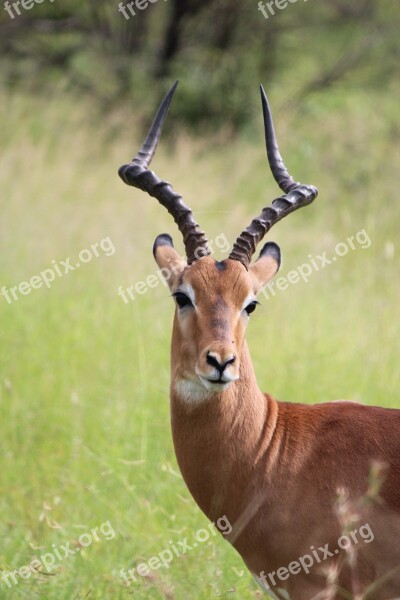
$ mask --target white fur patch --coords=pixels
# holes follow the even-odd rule
[[[182,379],[175,382],[174,389],[176,393],[182,400],[188,404],[196,405],[208,400],[209,400],[212,395],[212,393],[204,387],[200,381],[198,382],[186,379]]]

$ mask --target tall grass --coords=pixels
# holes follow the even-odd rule
[[[76,599],[81,598],[205,599],[215,596],[249,599],[261,595],[233,549],[220,538],[213,537],[169,565],[126,585],[119,574],[167,548],[170,540],[192,539],[195,531],[208,525],[184,486],[175,461],[169,427],[169,339],[173,308],[167,289],[161,284],[126,305],[117,294],[119,284],[126,288],[156,271],[150,250],[154,237],[164,230],[173,234],[179,249],[183,247],[169,215],[154,200],[136,190],[125,188],[116,175],[117,167],[131,157],[141,139],[134,122],[123,113],[95,119],[89,103],[56,94],[45,99],[3,95],[4,116],[1,127],[3,155],[0,183],[2,202],[0,284],[10,288],[69,256],[74,263],[80,250],[108,236],[116,246],[113,256],[100,256],[54,282],[50,289],[41,288],[9,304],[0,296],[1,340],[0,352],[1,452],[1,527],[0,568],[8,572],[102,524],[109,520],[117,534],[113,540],[98,542],[61,562],[51,574],[36,574],[9,589],[0,577],[0,598]],[[312,206],[281,223],[268,237],[280,243],[284,258],[283,275],[326,250],[332,256],[335,245],[364,228],[372,241],[368,249],[357,248],[309,278],[263,301],[249,327],[248,337],[260,387],[281,399],[310,403],[343,397],[391,407],[399,406],[399,205],[392,177],[398,168],[395,88],[380,95],[351,92],[346,96],[322,95],[305,104],[301,113],[281,114],[274,110],[283,155],[295,178],[318,185],[321,194]],[[170,180],[185,197],[211,239],[222,232],[232,241],[255,214],[278,193],[266,166],[261,125],[251,138],[192,140],[183,133],[162,143],[156,159],[157,172]],[[279,99],[272,95],[272,105],[279,108]]]

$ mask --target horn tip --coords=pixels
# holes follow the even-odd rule
[[[263,100],[267,100],[267,96],[264,88],[262,84],[260,84],[260,88],[261,96]]]
[[[167,96],[171,96],[175,93],[177,86],[178,88],[179,80],[177,79],[172,86],[167,95]]]

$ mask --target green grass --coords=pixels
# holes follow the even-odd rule
[[[110,520],[116,538],[101,541],[62,561],[50,575],[33,576],[10,589],[0,580],[0,598],[79,599],[83,598],[206,599],[212,597],[254,599],[261,595],[233,549],[216,536],[150,576],[126,587],[119,574],[158,553],[209,524],[193,502],[177,470],[169,427],[169,340],[173,309],[166,287],[160,285],[126,305],[117,294],[119,284],[126,288],[156,271],[150,249],[156,234],[168,230],[182,249],[180,236],[166,211],[144,194],[123,186],[116,174],[117,167],[132,156],[140,141],[131,122],[114,113],[95,123],[88,104],[56,95],[46,98],[2,97],[6,109],[0,132],[3,145],[0,284],[10,288],[69,256],[74,263],[81,250],[109,235],[116,249],[112,256],[101,256],[54,282],[50,290],[41,288],[10,304],[0,297],[1,339],[0,353],[1,451],[1,528],[0,569],[15,570],[56,546],[75,541],[81,534]],[[251,321],[248,337],[260,387],[281,399],[312,403],[345,397],[383,406],[399,406],[398,332],[400,291],[398,229],[400,211],[392,176],[399,168],[395,151],[398,142],[396,89],[381,94],[322,95],[306,102],[301,114],[281,115],[275,107],[277,129],[285,160],[296,178],[319,185],[320,195],[313,206],[279,224],[269,237],[281,244],[284,260],[282,275],[326,250],[330,257],[336,244],[365,228],[372,241],[371,248],[354,250],[316,274],[263,302]],[[253,139],[191,141],[185,134],[161,144],[155,166],[183,194],[211,239],[223,232],[231,242],[255,214],[278,194],[267,168],[261,128]],[[272,95],[273,105],[279,109],[278,95]]]

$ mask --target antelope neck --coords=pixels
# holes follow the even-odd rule
[[[238,518],[252,493],[249,478],[256,468],[264,472],[269,463],[269,445],[274,433],[278,414],[277,401],[259,391],[246,342],[241,353],[240,379],[229,386],[225,391],[208,394],[204,401],[193,404],[187,402],[175,380],[175,360],[172,356],[171,409],[171,419],[173,438],[178,463],[184,479],[191,493],[205,514],[212,520],[224,516],[219,512],[229,506],[229,517],[234,520]]]

